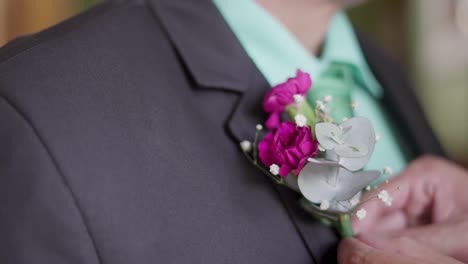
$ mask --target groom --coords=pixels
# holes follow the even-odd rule
[[[275,186],[243,157],[238,145],[241,140],[252,140],[256,125],[266,120],[260,105],[264,94],[271,86],[292,76],[297,68],[310,72],[315,83],[312,89],[327,88],[327,83],[348,89],[353,114],[369,116],[381,136],[380,146],[369,166],[380,169],[384,166],[392,167],[395,173],[403,169],[409,160],[427,152],[442,156],[442,151],[419,107],[410,85],[398,66],[371,43],[354,31],[341,9],[348,3],[338,0],[252,1],[210,0],[138,0],[132,1],[109,1],[48,30],[15,40],[0,50],[0,263],[28,263],[110,263],[114,264],[135,263],[334,263],[338,237],[334,232],[302,212],[293,193]],[[344,66],[353,74],[348,78],[326,75],[330,65]]]

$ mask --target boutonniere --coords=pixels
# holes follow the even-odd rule
[[[263,103],[263,108],[269,115],[264,127],[259,124],[253,141],[244,141],[240,143],[243,152],[250,161],[276,183],[287,187],[300,194],[302,198],[298,201],[304,210],[325,224],[335,226],[343,237],[353,236],[350,217],[356,217],[360,220],[367,216],[365,209],[355,210],[359,205],[373,199],[379,199],[389,207],[392,203],[392,198],[387,190],[382,190],[376,197],[372,197],[366,201],[360,201],[363,191],[370,189],[370,184],[379,178],[381,172],[373,170],[369,171],[363,170],[371,157],[376,143],[376,134],[370,121],[364,117],[354,117],[338,122],[334,121],[326,107],[328,103],[333,100],[333,96],[326,96],[321,100],[312,104],[305,99],[312,85],[310,75],[299,70],[296,76],[272,88],[265,96]],[[261,140],[260,135],[262,131],[267,133]]]

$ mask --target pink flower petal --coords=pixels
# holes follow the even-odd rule
[[[285,164],[283,164],[280,169],[279,173],[281,177],[285,177],[293,170],[289,165]]]
[[[280,124],[280,114],[277,112],[273,112],[275,113],[272,113],[265,123],[266,128],[268,129],[272,129],[277,128]]]

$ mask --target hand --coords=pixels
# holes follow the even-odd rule
[[[440,254],[433,250],[429,249],[418,243],[408,238],[400,238],[398,241],[382,240],[378,243],[385,249],[379,249],[368,245],[354,238],[345,238],[340,243],[338,251],[338,263],[343,264],[427,264],[462,264],[462,263],[452,258]]]
[[[414,252],[425,252],[420,257],[426,255],[426,259],[430,260],[438,253],[428,254],[432,250],[444,255],[450,256],[462,261],[468,261],[468,195],[468,172],[462,168],[439,158],[429,157],[424,157],[410,164],[404,172],[390,183],[382,185],[378,190],[369,193],[363,198],[375,196],[382,188],[392,193],[393,199],[393,205],[388,207],[377,201],[372,201],[361,206],[367,210],[367,217],[360,221],[353,218],[353,227],[359,238],[374,248],[383,250],[388,254],[392,252],[407,253],[408,256],[417,257],[409,253]],[[422,249],[407,252],[409,247]],[[349,250],[349,246],[343,245],[342,250]]]

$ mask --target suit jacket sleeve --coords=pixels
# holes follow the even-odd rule
[[[0,263],[18,264],[23,263],[46,263],[50,264],[61,263],[100,263],[90,232],[85,223],[85,217],[81,212],[70,188],[62,176],[59,167],[55,163],[46,146],[28,120],[10,103],[4,98],[0,96]]]

